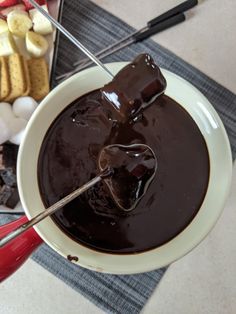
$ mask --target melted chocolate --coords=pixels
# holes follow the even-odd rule
[[[119,123],[112,120],[109,108],[105,106],[100,91],[94,91],[78,99],[64,110],[53,122],[45,137],[40,151],[38,163],[38,179],[41,195],[44,205],[48,207],[91,179],[99,173],[97,162],[100,151],[105,145],[118,144],[127,145],[141,143],[149,145],[154,152],[157,158],[158,169],[147,191],[133,211],[127,212],[122,211],[114,202],[106,183],[102,181],[53,215],[53,220],[64,232],[76,241],[89,247],[102,251],[117,253],[124,253],[139,252],[160,246],[177,235],[190,223],[197,213],[202,203],[207,189],[209,174],[209,161],[207,148],[204,139],[195,123],[188,113],[175,101],[164,95],[157,98],[152,105],[142,113],[142,118],[134,123]]]
[[[69,261],[73,261],[78,262],[79,260],[80,259],[76,256],[67,255],[67,258]]]
[[[135,117],[140,111],[152,103],[154,99],[164,92],[166,88],[166,81],[159,68],[154,62],[151,56],[147,54],[142,54],[135,58],[133,62],[121,69],[111,82],[104,86],[101,90],[105,100],[107,100],[113,109],[113,117],[117,119],[120,122],[124,122]]]
[[[129,211],[134,209],[147,190],[155,174],[157,166],[156,158],[152,150],[147,146],[142,144],[126,145],[119,145],[111,145],[104,147],[99,155],[99,167],[101,171],[105,171],[107,169],[112,169],[112,174],[104,178],[104,181],[107,185],[116,204],[124,211]]]

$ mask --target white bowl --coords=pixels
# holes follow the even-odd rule
[[[185,80],[166,70],[162,70],[167,82],[166,94],[175,100],[185,108],[196,122],[204,137],[208,148],[210,160],[210,173],[209,184],[204,201],[198,213],[190,224],[178,235],[173,239],[160,247],[142,253],[121,255],[102,253],[88,248],[75,242],[59,229],[50,217],[38,224],[35,229],[44,241],[57,252],[66,258],[70,255],[79,257],[78,265],[97,271],[118,274],[129,274],[150,271],[169,264],[183,256],[196,246],[207,234],[215,224],[222,211],[230,189],[232,170],[232,162],[231,151],[228,138],[223,125],[218,115],[206,98],[194,87]],[[109,77],[96,66],[77,74],[62,83],[47,96],[34,113],[26,129],[26,135],[20,148],[18,162],[18,183],[20,198],[28,218],[31,218],[45,209],[40,196],[37,178],[37,165],[40,148],[45,135],[50,125],[63,109],[77,98],[86,93],[102,86],[109,81]],[[120,62],[107,65],[113,73],[118,72],[126,63]]]

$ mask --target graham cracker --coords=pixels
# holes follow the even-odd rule
[[[10,85],[10,81],[9,74],[7,57],[0,57],[0,100],[2,100],[8,96],[10,92],[11,88]]]
[[[40,100],[46,96],[49,92],[49,81],[48,68],[46,62],[44,58],[36,58],[38,59],[33,59],[27,60],[28,67],[30,76],[31,86],[31,90],[29,94],[32,97],[36,100]]]
[[[23,94],[21,95],[24,96],[28,96],[31,90],[31,85],[29,71],[27,62],[24,58],[23,56],[22,58],[23,64],[25,77],[26,87],[26,88]]]
[[[18,54],[17,53],[10,55],[8,58],[8,65],[10,81],[11,89],[10,93],[4,100],[4,101],[11,102],[15,100],[17,98],[23,95],[23,94],[26,89],[26,82],[24,72],[23,62],[22,57]]]

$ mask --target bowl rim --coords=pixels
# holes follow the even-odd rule
[[[215,147],[217,153],[221,155],[222,161],[217,159],[218,173],[218,179],[221,179],[221,185],[220,189],[211,179],[217,169],[211,167],[210,172],[209,184],[205,199],[198,213],[192,221],[183,231],[170,241],[157,248],[147,251],[135,254],[130,254],[120,255],[95,251],[77,243],[67,236],[48,218],[36,226],[34,228],[41,238],[52,248],[61,255],[66,258],[69,253],[74,252],[69,255],[82,256],[78,262],[72,262],[89,269],[101,272],[117,274],[128,274],[139,273],[156,269],[167,265],[180,258],[190,251],[201,242],[213,227],[222,212],[230,190],[232,175],[232,155],[228,137],[222,122],[216,111],[206,98],[201,92],[196,89],[193,85],[175,74],[167,70],[161,69],[167,80],[167,87],[166,94],[179,102],[174,95],[174,90],[173,86],[168,88],[169,82],[172,86],[174,82],[184,90],[191,97],[198,99],[199,101],[197,110],[186,103],[179,103],[193,116],[199,110],[200,117],[206,125],[206,130],[201,129],[204,137],[208,136],[206,132],[212,132],[212,137],[221,137],[221,147]],[[97,66],[85,70],[76,74],[63,82],[50,92],[38,107],[27,125],[24,139],[20,147],[19,152],[17,166],[17,174],[20,199],[27,216],[30,220],[34,214],[32,209],[34,205],[34,198],[38,196],[38,190],[33,190],[35,197],[28,191],[26,183],[30,182],[27,178],[27,168],[30,161],[36,158],[31,151],[34,144],[32,140],[32,135],[37,136],[37,130],[36,125],[39,121],[40,116],[46,113],[54,99],[58,99],[59,95],[65,94],[74,86],[85,81],[90,82],[91,76],[99,78],[103,80],[104,85],[109,79]],[[212,208],[214,202],[211,200],[211,207],[206,215],[206,209],[203,211],[210,185],[214,185],[214,195],[210,196],[215,198],[215,208]],[[114,74],[128,62],[113,62],[106,65]],[[208,147],[209,153],[210,163],[214,163],[212,148]],[[53,238],[52,234],[57,229],[57,236]],[[69,248],[64,248],[64,243],[70,246]],[[84,93],[78,93],[77,98]],[[77,246],[77,251],[71,241]],[[42,126],[47,130],[49,127]],[[56,118],[56,114],[51,122]],[[60,236],[60,241],[56,238]],[[90,91],[95,88],[89,88]],[[206,139],[207,145],[210,145]],[[221,149],[224,154],[220,153]],[[208,217],[207,221],[203,220]],[[201,225],[200,231],[198,230]]]

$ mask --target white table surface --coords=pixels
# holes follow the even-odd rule
[[[185,257],[171,265],[161,282],[148,302],[142,312],[148,314],[158,313],[165,314],[177,313],[182,314],[199,314],[204,313],[215,314],[236,314],[236,230],[235,226],[236,218],[236,164],[235,166],[231,193],[224,211],[216,226],[206,239],[195,249]],[[200,5],[188,14],[189,19],[184,23],[153,37],[159,43],[198,68],[220,83],[236,93],[236,43],[235,39],[236,21],[236,0],[202,0]],[[20,270],[2,284],[0,288],[0,313],[7,314],[62,314],[67,313],[74,314],[81,313],[98,314],[103,312],[90,302],[33,261],[29,259]],[[142,27],[150,19],[169,8],[181,2],[181,0],[93,0],[98,4],[118,16],[136,28]]]

